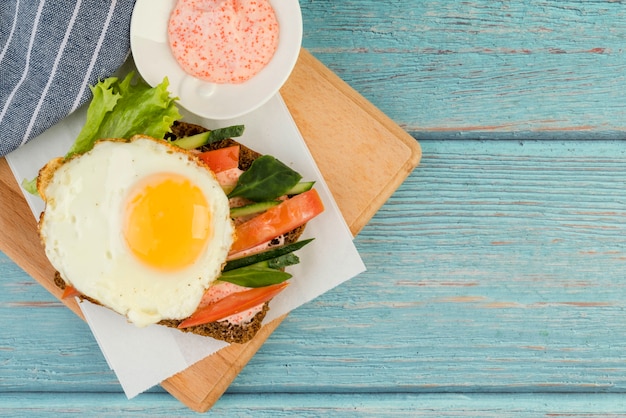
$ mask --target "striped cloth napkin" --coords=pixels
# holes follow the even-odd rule
[[[89,86],[110,75],[121,66],[129,55],[130,47],[130,20],[135,0],[2,0],[0,11],[0,157],[5,155],[40,134],[75,110],[91,98]]]

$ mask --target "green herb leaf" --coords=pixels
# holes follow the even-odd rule
[[[284,282],[285,281],[292,277],[291,274],[271,268],[263,267],[245,267],[222,273],[218,280],[229,282],[241,286],[254,288],[255,287],[263,287]]]
[[[239,137],[243,135],[245,129],[243,125],[235,125],[227,127],[212,130],[211,133],[210,143],[219,141],[225,139]]]
[[[291,189],[301,180],[302,176],[272,156],[265,155],[256,159],[252,164],[248,170],[241,175],[236,186],[228,196],[231,197],[243,197],[256,202],[272,200],[281,196]]]
[[[161,84],[153,88],[140,78],[134,82],[134,72],[130,72],[120,83],[117,77],[110,77],[91,87],[93,98],[87,111],[87,118],[85,124],[74,143],[66,155],[66,158],[71,156],[89,151],[97,140],[105,138],[121,138],[128,139],[134,135],[141,134],[157,138],[163,138],[174,121],[182,118],[175,104],[175,99],[170,96],[167,90],[169,84],[166,77]]]
[[[314,240],[312,238],[285,245],[279,247],[275,247],[261,253],[251,255],[235,259],[228,261],[223,270],[224,272],[252,265],[261,262],[269,260],[291,253],[300,249]]]

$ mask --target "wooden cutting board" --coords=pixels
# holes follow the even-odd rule
[[[417,165],[422,157],[419,143],[316,59],[310,53],[303,49],[292,75],[281,90],[281,94],[329,187],[352,233],[356,235]],[[190,408],[199,412],[207,411],[226,390],[233,380],[284,318],[284,316],[264,326],[254,339],[246,344],[233,344],[164,381],[161,386]],[[60,299],[61,292],[53,283],[54,270],[48,262],[38,239],[36,223],[4,158],[0,158],[0,249],[56,297]],[[81,310],[73,300],[61,300],[81,318]]]

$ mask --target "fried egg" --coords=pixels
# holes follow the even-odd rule
[[[164,141],[137,135],[129,141],[107,140],[97,142],[91,151],[65,161],[60,159],[52,161],[41,170],[38,181],[38,191],[47,204],[40,220],[39,230],[47,257],[66,282],[85,295],[127,317],[129,321],[139,326],[156,323],[163,319],[184,319],[194,312],[205,291],[220,274],[233,240],[233,230],[228,200],[212,172],[195,156]]]

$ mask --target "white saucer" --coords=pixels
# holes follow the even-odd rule
[[[216,84],[203,81],[188,74],[180,67],[171,52],[168,42],[167,28],[170,14],[177,0],[137,0],[131,20],[130,37],[133,58],[138,71],[148,84],[154,86],[162,82],[164,77],[168,78],[170,85],[169,90],[172,95],[179,98],[179,104],[189,111],[207,119],[220,120],[236,118],[257,109],[277,93],[289,76],[295,65],[300,51],[302,38],[302,17],[298,0],[270,0],[279,24],[279,38],[278,47],[271,61],[256,75],[246,82],[239,84]]]

